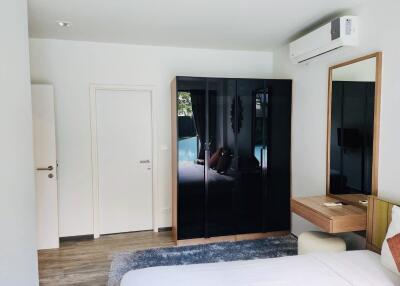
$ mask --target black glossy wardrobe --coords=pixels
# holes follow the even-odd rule
[[[290,159],[291,137],[291,102],[292,84],[290,80],[216,78],[182,77],[178,76],[172,83],[172,137],[173,211],[173,232],[177,240],[204,238],[284,231],[290,230]]]

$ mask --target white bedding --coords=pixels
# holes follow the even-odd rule
[[[292,285],[323,286],[343,285],[364,286],[375,286],[400,285],[400,277],[383,267],[380,262],[380,256],[372,252],[366,251],[352,251],[337,253],[325,253],[246,261],[225,262],[204,264],[175,266],[166,266],[149,268],[131,271],[125,274],[121,282],[121,286],[159,286],[222,286],[226,285],[235,286],[243,285],[250,286]]]

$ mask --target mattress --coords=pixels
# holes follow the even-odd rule
[[[130,271],[122,279],[121,286],[150,286],[154,285],[173,286],[222,286],[226,285],[235,286],[272,286],[294,285],[321,286],[345,285],[360,286],[378,286],[400,285],[400,277],[383,267],[380,262],[380,256],[372,252],[365,250],[361,251],[352,251],[336,253],[322,253],[285,257],[253,260],[190,265],[156,267]]]

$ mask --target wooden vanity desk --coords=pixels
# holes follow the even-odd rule
[[[337,197],[325,196],[319,196],[299,198],[292,198],[291,203],[291,211],[309,221],[328,233],[337,233],[358,231],[362,231],[366,230],[367,222],[367,206],[359,203],[359,201],[367,199],[367,196],[363,195],[342,195]],[[342,202],[346,204],[340,206],[327,207],[323,204],[328,202]]]

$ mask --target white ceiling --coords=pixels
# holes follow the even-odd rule
[[[37,38],[50,38],[91,41],[189,47],[243,50],[270,50],[286,43],[295,35],[307,28],[322,20],[355,6],[367,0],[29,0],[29,14],[30,36]],[[57,25],[58,20],[71,22],[72,26],[68,28],[62,28]]]

